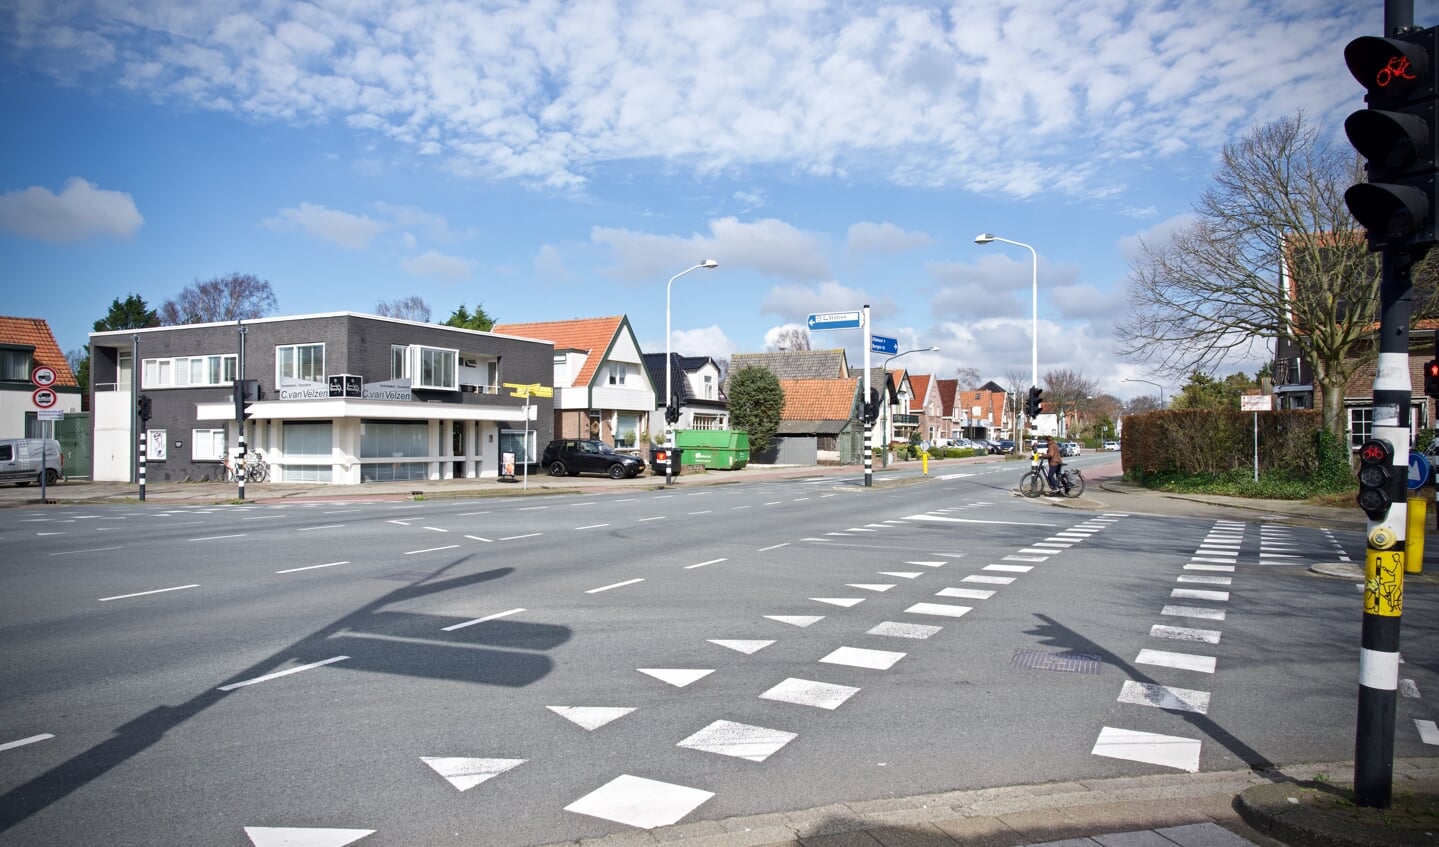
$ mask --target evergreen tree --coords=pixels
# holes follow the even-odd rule
[[[99,332],[160,326],[160,322],[157,312],[149,307],[139,295],[131,294],[123,301],[117,298],[112,303],[108,313],[105,317],[94,322],[93,330]]]
[[[728,388],[729,407],[732,426],[749,434],[751,452],[762,452],[770,447],[780,422],[785,402],[783,391],[776,376],[770,370],[755,366],[746,366],[729,375]]]

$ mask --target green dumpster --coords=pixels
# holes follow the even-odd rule
[[[676,446],[682,449],[686,461],[693,465],[699,465],[709,469],[726,469],[731,470],[743,468],[750,461],[748,433],[735,430],[678,430],[676,434]]]

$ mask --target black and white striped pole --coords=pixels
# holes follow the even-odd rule
[[[138,499],[143,502],[146,500],[146,465],[147,435],[143,428],[138,435],[138,463],[137,468],[138,490]]]
[[[862,414],[865,424],[864,477],[864,487],[873,487],[874,417],[870,410],[871,396],[871,347],[870,306],[866,303],[862,309],[862,321],[864,328],[862,402]]]

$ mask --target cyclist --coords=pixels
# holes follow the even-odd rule
[[[1062,494],[1067,487],[1062,477],[1063,455],[1057,438],[1049,438],[1045,457],[1048,464],[1047,476],[1050,488],[1049,494]]]

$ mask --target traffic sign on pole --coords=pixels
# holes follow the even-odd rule
[[[37,386],[42,388],[51,386],[57,381],[57,374],[54,369],[44,365],[35,367],[32,373],[32,383]]]
[[[818,313],[808,315],[807,326],[811,331],[820,330],[853,329],[861,327],[861,313],[857,311],[850,311],[846,312]]]
[[[892,355],[898,354],[898,343],[897,339],[878,335],[872,335],[870,348],[872,352],[883,354]]]
[[[48,409],[56,405],[58,401],[58,395],[53,389],[47,388],[37,388],[32,394],[32,401],[35,406],[40,409]]]

